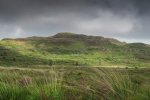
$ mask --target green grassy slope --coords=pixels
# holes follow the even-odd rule
[[[89,36],[71,33],[59,33],[51,37],[31,37],[27,38],[11,39],[4,39],[0,41],[0,65],[3,66],[17,66],[38,65],[65,65],[84,66],[115,66],[144,67],[150,67],[150,46],[145,44],[139,43],[135,43],[129,44],[110,38],[106,38],[98,36]]]

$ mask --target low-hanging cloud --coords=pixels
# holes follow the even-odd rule
[[[131,15],[122,16],[114,14],[113,12],[107,11],[102,11],[98,14],[97,18],[95,18],[88,20],[82,21],[77,24],[78,28],[83,31],[85,30],[86,32],[87,34],[87,32],[92,33],[105,33],[110,35],[118,33],[119,34],[130,34],[128,33],[135,29],[135,25],[138,21],[134,15],[131,16]]]
[[[114,37],[119,39],[123,39],[128,41],[131,40],[142,42],[146,42],[150,37],[149,29],[150,23],[150,12],[149,14],[150,6],[149,8],[150,0],[10,0],[0,0],[0,34],[1,38],[7,37],[11,37],[15,38],[20,37],[24,37],[36,35],[39,36],[49,36],[55,33],[67,31],[68,32],[73,32],[81,34],[96,35],[100,35],[110,37]]]

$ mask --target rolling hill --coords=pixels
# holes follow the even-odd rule
[[[38,37],[34,36],[34,37],[23,38],[11,39],[7,38],[0,41],[0,66],[18,66],[39,65],[63,65],[84,66],[117,66],[136,67],[150,67],[150,45],[141,43],[129,43],[121,42],[115,39],[111,38],[106,38],[99,36],[89,36],[81,34],[77,34],[71,33],[64,32],[48,37]]]

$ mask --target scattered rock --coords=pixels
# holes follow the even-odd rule
[[[20,80],[16,81],[20,84],[18,85],[25,86],[32,84],[33,82],[32,78],[28,76],[23,76]]]

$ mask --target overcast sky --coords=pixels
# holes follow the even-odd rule
[[[0,38],[10,37],[13,38],[33,36],[50,36],[59,32],[72,32],[80,34],[95,35],[117,38],[123,41],[132,42],[139,42],[150,43],[150,0],[0,0]]]

